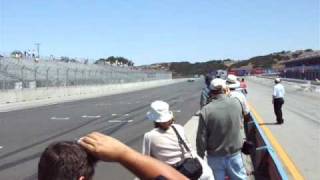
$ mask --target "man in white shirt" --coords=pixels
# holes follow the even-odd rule
[[[284,99],[285,91],[284,87],[281,83],[280,84],[281,80],[280,78],[276,78],[275,81],[275,85],[273,89],[273,101],[274,111],[276,116],[277,124],[282,124],[284,120],[283,121],[282,112],[282,106],[284,103]]]

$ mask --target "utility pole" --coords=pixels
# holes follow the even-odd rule
[[[40,43],[35,43],[37,50],[37,57],[40,58]]]

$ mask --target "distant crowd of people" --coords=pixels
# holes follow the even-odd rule
[[[119,163],[133,173],[140,179],[178,179],[223,180],[226,178],[238,180],[243,180],[248,178],[241,152],[243,148],[244,138],[241,132],[243,128],[244,121],[248,121],[250,110],[246,97],[247,91],[247,86],[243,78],[240,82],[235,75],[228,75],[226,80],[216,77],[206,76],[205,80],[206,86],[201,90],[200,105],[200,110],[196,141],[196,150],[193,149],[188,141],[183,127],[175,122],[174,115],[168,103],[163,101],[158,100],[151,103],[150,108],[145,117],[154,123],[154,128],[144,134],[143,141],[142,154],[136,151],[112,137],[96,132],[91,133],[81,138],[76,142],[69,141],[59,142],[49,145],[42,154],[38,166],[38,180],[65,180],[69,179],[80,180],[88,180],[92,179],[97,161],[115,162]],[[278,123],[283,123],[281,108],[283,103],[284,89],[280,83],[280,79],[276,79],[275,84],[273,98],[274,108]]]

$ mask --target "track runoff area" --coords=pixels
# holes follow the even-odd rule
[[[306,91],[302,84],[294,83],[282,82],[286,90],[285,101],[283,108],[284,124],[279,125],[275,124],[276,118],[273,110],[272,99],[272,95],[274,82],[272,80],[257,78],[247,78],[248,86],[248,93],[247,98],[249,102],[251,113],[254,117],[267,138],[277,156],[286,170],[289,179],[319,179],[320,175],[319,168],[320,151],[319,150],[320,146],[319,142],[320,138],[319,134],[320,130],[319,126],[320,122],[320,113],[319,109],[320,96],[319,92],[313,91]]]

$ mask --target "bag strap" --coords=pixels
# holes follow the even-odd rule
[[[181,143],[190,154],[191,152],[191,151],[182,138],[175,127],[173,126],[175,125],[170,126],[172,127],[174,131],[178,138],[180,144]]]

